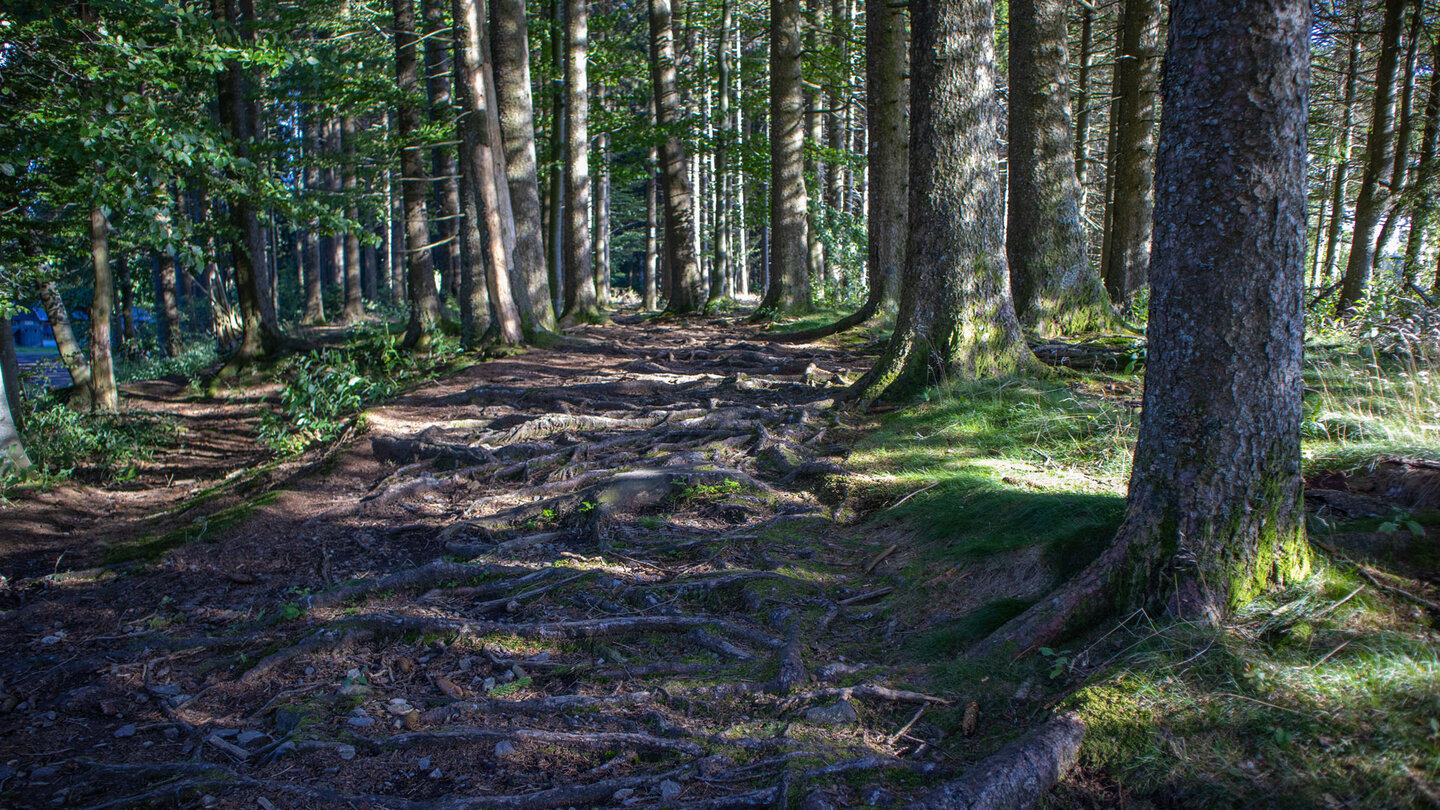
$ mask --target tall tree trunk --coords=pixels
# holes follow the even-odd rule
[[[1428,100],[1425,109],[1426,124],[1423,133],[1413,189],[1414,193],[1402,275],[1405,285],[1419,284],[1419,262],[1425,236],[1433,221],[1440,163],[1437,159],[1437,149],[1440,145],[1440,70],[1432,68]],[[1437,40],[1432,52],[1432,65],[1440,65],[1440,40]]]
[[[69,402],[72,408],[89,410],[92,404],[91,372],[88,360],[73,331],[67,310],[57,283],[53,281],[48,281],[40,286],[39,293],[43,308],[46,312],[56,343],[61,362],[71,376],[72,388]]]
[[[1338,258],[1341,228],[1344,219],[1346,192],[1349,182],[1348,172],[1352,149],[1352,132],[1354,124],[1354,112],[1359,72],[1361,4],[1355,3],[1356,12],[1349,33],[1349,46],[1341,112],[1342,119],[1338,133],[1339,142],[1336,151],[1332,188],[1329,206],[1331,213],[1325,236],[1325,256],[1320,277],[1321,284],[1334,277]]]
[[[771,0],[770,43],[771,67],[770,124],[771,175],[770,180],[770,226],[772,234],[772,255],[768,289],[755,316],[770,317],[777,314],[806,312],[811,309],[811,288],[808,270],[809,254],[808,201],[804,173],[804,123],[805,103],[801,70],[801,16],[798,0]]]
[[[551,287],[557,315],[564,310],[565,290],[563,236],[564,232],[563,211],[564,200],[566,149],[566,127],[564,70],[565,60],[565,0],[550,0],[552,26],[550,35],[551,59],[554,78],[551,83],[551,107],[550,174],[548,182],[546,229],[547,260]]]
[[[458,224],[460,216],[459,173],[454,149],[447,145],[432,147],[431,154],[435,199],[438,221],[433,222],[438,237],[432,249],[432,259],[441,277],[440,296],[444,298],[457,294],[459,288],[460,248],[458,237]],[[452,70],[446,45],[452,38],[444,34],[447,26],[442,0],[420,0],[425,29],[424,50],[426,67],[429,121],[433,126],[448,132],[454,126],[455,115],[451,82]]]
[[[0,316],[0,387],[3,391],[4,404],[8,406],[8,413],[14,424],[14,430],[22,432],[25,428],[23,416],[22,385],[12,322],[8,316]],[[0,450],[0,459],[4,459],[4,453]],[[0,447],[5,443],[0,439]]]
[[[1075,334],[1098,330],[1109,324],[1111,309],[1099,276],[1091,272],[1081,208],[1082,190],[1075,172],[1075,149],[1068,96],[1066,0],[1012,0],[1009,11],[1009,58],[1008,153],[1009,183],[1007,251],[1015,310],[1022,324],[1044,335]]]
[[[715,138],[713,191],[715,215],[713,243],[714,253],[713,264],[721,282],[718,290],[712,282],[709,299],[733,298],[735,294],[734,274],[731,256],[732,213],[729,145],[732,125],[730,99],[733,81],[733,70],[731,62],[731,32],[733,24],[734,0],[722,0],[719,30],[716,39],[716,58],[718,89],[717,106],[718,125]]]
[[[594,229],[594,279],[598,308],[603,311],[611,306],[610,290],[612,269],[611,262],[610,214],[611,210],[611,182],[609,142],[609,130],[602,130],[596,140],[598,158],[597,187],[593,217]],[[608,112],[608,87],[602,84],[597,87],[597,103],[602,112]]]
[[[451,0],[457,29],[456,76],[462,111],[460,126],[462,138],[461,167],[469,190],[464,201],[471,218],[467,224],[468,237],[478,242],[480,221],[484,223],[485,240],[482,266],[480,254],[473,257],[467,285],[462,285],[462,306],[468,298],[472,324],[469,333],[472,342],[480,336],[480,321],[493,309],[496,317],[494,326],[502,343],[520,343],[524,338],[522,323],[511,289],[510,254],[506,249],[498,184],[504,175],[495,166],[499,144],[494,142],[489,120],[492,115],[484,79],[481,15],[478,0]],[[484,266],[482,296],[480,280],[475,274]]]
[[[1360,189],[1355,205],[1355,218],[1351,248],[1336,308],[1338,314],[1347,314],[1367,295],[1377,251],[1377,241],[1382,225],[1382,217],[1391,197],[1395,153],[1396,75],[1399,67],[1404,11],[1410,0],[1385,0],[1381,47],[1376,70],[1376,90],[1373,104],[1370,129],[1366,139],[1365,160]]]
[[[991,0],[915,0],[912,4],[910,169],[907,258],[898,321],[889,343],[874,367],[851,390],[861,400],[904,395],[955,376],[980,377],[1010,373],[1036,363],[1022,336],[1009,293],[1003,235],[1004,190],[999,178],[997,149],[999,124],[995,93],[994,15]]]
[[[396,110],[399,137],[410,309],[410,316],[403,346],[418,351],[428,351],[440,320],[440,312],[432,254],[429,249],[430,231],[426,202],[428,182],[419,145],[420,115],[418,103],[420,92],[414,0],[392,0],[395,28],[397,83],[401,95]]]
[[[694,312],[703,306],[705,286],[698,267],[693,235],[695,227],[692,190],[686,151],[676,132],[682,120],[681,100],[677,86],[673,23],[670,0],[649,0],[651,78],[654,90],[657,126],[663,134],[661,161],[664,190],[664,246],[667,271],[667,312],[679,314]]]
[[[337,231],[327,235],[324,243],[326,263],[326,286],[337,291],[342,300],[345,294],[346,258],[343,232]],[[343,147],[340,120],[331,119],[326,122],[324,129],[325,144],[323,148],[331,154],[331,160],[338,164],[343,161]],[[342,173],[338,166],[333,166],[325,170],[326,187],[332,201],[341,199],[343,183]]]
[[[134,288],[126,255],[122,253],[115,261],[120,328],[117,344],[122,350],[131,351],[136,350],[135,343],[138,338],[138,328],[135,321]]]
[[[321,246],[317,233],[311,228],[304,233],[305,267],[304,291],[305,301],[302,323],[306,325],[319,325],[325,323],[323,296]],[[312,194],[321,190],[321,173],[317,162],[320,152],[320,140],[315,136],[313,123],[302,116],[302,140],[309,158],[304,173],[305,189]]]
[[[174,359],[181,354],[181,321],[177,285],[177,265],[174,251],[171,216],[168,206],[162,206],[156,213],[157,230],[161,235],[161,244],[156,246],[158,284],[157,313],[161,328],[161,343],[166,356]]]
[[[863,324],[875,316],[883,306],[897,299],[897,287],[906,263],[909,127],[908,121],[906,16],[904,7],[881,0],[866,0],[866,70],[867,126],[869,130],[867,164],[873,176],[867,232],[867,297],[863,306],[854,313],[831,324],[778,337],[787,342],[812,341]]]
[[[4,388],[8,395],[0,397],[0,473],[26,473],[32,465],[24,447],[20,433],[19,412],[17,407],[11,403],[8,393],[19,381],[12,378],[12,372],[8,363],[0,363],[0,388]],[[4,330],[0,340],[9,345],[9,354],[14,354],[13,339],[9,318],[0,319],[0,330]]]
[[[593,266],[593,251],[590,232],[591,182],[589,169],[588,94],[588,0],[565,0],[565,56],[564,67],[565,89],[565,211],[563,241],[564,253],[564,307],[561,320],[564,325],[595,322],[604,318],[598,308]]]
[[[260,278],[264,255],[256,213],[245,193],[233,195],[228,202],[232,231],[230,251],[243,332],[233,360],[240,363],[250,362],[270,354],[278,348],[281,341],[275,314],[268,293]],[[237,157],[243,160],[251,160],[249,144],[255,133],[251,106],[245,96],[245,72],[237,59],[226,61],[226,68],[219,76],[219,103],[220,119]],[[248,43],[254,35],[245,28],[254,20],[254,10],[249,0],[213,0],[215,16],[242,43]],[[100,380],[104,372],[94,367],[97,401],[104,407],[104,397]],[[230,168],[231,181],[239,182],[242,178]]]
[[[346,323],[355,323],[363,319],[363,308],[360,245],[358,235],[359,210],[357,197],[356,158],[356,126],[354,118],[346,116],[341,119],[342,166],[342,187],[346,218],[349,222],[343,235],[344,269],[344,304],[340,319]]]
[[[1111,300],[1121,304],[1146,284],[1151,241],[1157,86],[1161,8],[1159,0],[1124,0],[1123,18],[1118,44],[1113,84],[1113,122],[1115,137],[1110,169],[1112,194],[1102,252],[1102,276]]]
[[[114,304],[114,284],[109,255],[108,221],[100,204],[94,204],[90,213],[90,235],[93,271],[93,293],[90,323],[90,359],[92,398],[92,408],[96,411],[114,412],[118,410],[118,397],[112,355],[112,319]]]
[[[1069,625],[1121,605],[1214,622],[1276,582],[1292,582],[1306,574],[1310,557],[1304,531],[1299,430],[1302,404],[1303,280],[1306,227],[1306,127],[1311,13],[1307,0],[1176,0],[1172,6],[1164,92],[1166,108],[1159,153],[1147,380],[1125,518],[1111,547],[1060,592],[1049,596],[967,654],[975,658],[998,653],[1011,641],[1027,652],[1052,642]]]
[[[1077,77],[1075,103],[1075,174],[1082,188],[1082,215],[1085,207],[1084,190],[1088,168],[1088,145],[1089,141],[1092,97],[1091,80],[1094,58],[1094,27],[1095,7],[1085,2],[1080,9],[1080,33],[1079,52],[1077,56]]]
[[[516,301],[525,300],[530,307],[520,313],[527,326],[549,331],[555,329],[555,313],[546,264],[538,185],[533,106],[524,0],[491,0],[490,46],[493,54],[498,123],[503,136],[504,162],[516,233],[513,259],[524,280],[524,285],[517,285]],[[522,287],[526,295],[518,294]]]
[[[646,206],[646,230],[644,264],[642,274],[642,310],[653,311],[658,308],[657,280],[659,272],[659,231],[657,197],[659,190],[657,181],[658,165],[657,148],[652,145],[649,150],[648,163],[650,170],[645,184]]]

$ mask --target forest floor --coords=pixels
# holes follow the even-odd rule
[[[554,346],[472,364],[374,407],[339,441],[279,461],[255,439],[262,414],[275,407],[276,384],[201,399],[177,380],[129,385],[123,403],[179,422],[179,439],[113,486],[66,484],[19,494],[0,509],[0,639],[11,653],[0,664],[0,802],[13,807],[127,806],[467,808],[845,806],[894,805],[954,776],[1063,707],[1085,712],[1093,725],[1083,768],[1056,796],[1064,806],[1182,805],[1197,783],[1206,804],[1289,795],[1303,803],[1361,804],[1393,783],[1422,800],[1439,768],[1422,736],[1434,706],[1435,636],[1421,610],[1374,589],[1357,597],[1339,562],[1314,584],[1256,608],[1290,619],[1282,628],[1249,614],[1221,633],[1131,620],[1093,632],[1077,650],[1048,650],[1018,662],[967,662],[957,653],[1038,598],[1104,546],[1123,510],[1125,431],[1133,421],[1139,383],[1122,375],[976,385],[908,410],[833,408],[833,399],[871,361],[862,337],[839,344],[780,346],[729,317],[674,322],[620,314],[615,324],[580,328]],[[1254,646],[1294,670],[1330,677],[1372,642],[1343,634],[1365,630],[1412,663],[1370,678],[1381,698],[1353,708],[1373,728],[1375,711],[1419,712],[1398,732],[1347,748],[1286,718],[1298,710],[1324,727],[1348,716],[1332,707],[1292,703],[1282,676],[1259,683],[1234,671],[1269,667]],[[1281,779],[1287,752],[1310,751],[1344,773]],[[1356,779],[1377,747],[1413,733],[1423,739],[1376,775]],[[1187,759],[1174,751],[1173,727],[1197,739]],[[1244,728],[1214,718],[1245,707]],[[1430,518],[1399,533],[1423,541]]]

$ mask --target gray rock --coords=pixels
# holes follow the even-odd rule
[[[417,762],[417,767],[421,770],[425,770],[430,768],[431,761],[429,757],[421,757]]]
[[[361,728],[367,728],[375,724],[374,718],[366,717],[350,717],[347,721],[350,726]]]
[[[36,768],[30,772],[30,780],[33,782],[44,782],[58,775],[60,768],[57,766],[44,766]]]
[[[439,779],[443,776],[440,768],[436,768],[428,774],[430,779]]]
[[[614,802],[622,802],[634,795],[635,791],[633,788],[623,788],[613,793],[611,799]]]
[[[221,738],[235,737],[239,734],[239,730],[231,728],[220,728],[214,730],[213,734]]]
[[[852,724],[858,721],[858,714],[853,705],[846,701],[841,701],[833,705],[812,707],[806,713],[805,717],[807,721],[830,725],[845,725]]]
[[[353,697],[366,697],[371,695],[374,691],[370,686],[358,683],[350,683],[342,686],[339,690],[340,696]]]
[[[356,750],[354,746],[350,745],[342,745],[338,747],[337,751],[341,759],[346,761],[355,759],[356,754]]]
[[[896,801],[895,795],[882,785],[868,785],[861,790],[862,799],[868,806],[883,807],[892,806]]]
[[[682,793],[683,789],[677,782],[668,779],[662,781],[658,787],[658,791],[661,797],[662,801],[668,801],[678,796]]]
[[[494,753],[497,758],[502,758],[510,756],[514,754],[516,750],[513,744],[505,740],[497,742],[494,749]]]
[[[861,667],[839,662],[824,665],[815,670],[816,677],[823,683],[833,683],[861,671]]]
[[[237,742],[243,746],[248,746],[252,743],[259,741],[264,741],[269,739],[267,735],[262,732],[252,730],[248,730],[240,733],[237,737]]]
[[[355,717],[368,717],[368,712],[364,708],[360,707],[353,708],[350,713],[350,716]]]
[[[836,804],[832,800],[823,790],[815,790],[806,796],[802,801],[800,805],[801,810],[837,810]]]
[[[164,697],[173,697],[181,694],[181,687],[177,684],[161,684],[159,685],[151,685],[148,689],[153,694]]]
[[[114,737],[119,738],[125,738],[134,736],[137,732],[137,728],[135,724],[125,724],[118,728],[114,733]]]

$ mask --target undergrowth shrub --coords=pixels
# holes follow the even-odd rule
[[[51,482],[75,478],[92,483],[127,480],[135,476],[139,465],[176,440],[180,430],[172,418],[142,412],[94,413],[76,411],[50,395],[32,389],[24,399],[24,444],[34,467],[29,477]],[[15,480],[0,480],[0,491]]]

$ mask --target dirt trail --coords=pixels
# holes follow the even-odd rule
[[[838,651],[880,645],[885,571],[829,517],[845,488],[843,426],[828,402],[863,361],[829,351],[762,344],[724,322],[658,324],[635,322],[583,329],[557,348],[481,363],[369,412],[364,432],[338,454],[228,496],[245,506],[245,517],[120,574],[11,582],[0,630],[12,654],[0,665],[0,801],[16,807],[172,805],[218,807],[555,808],[575,806],[749,807],[899,800],[950,772],[905,722],[936,699],[893,687],[900,678],[880,662],[847,663]]]

